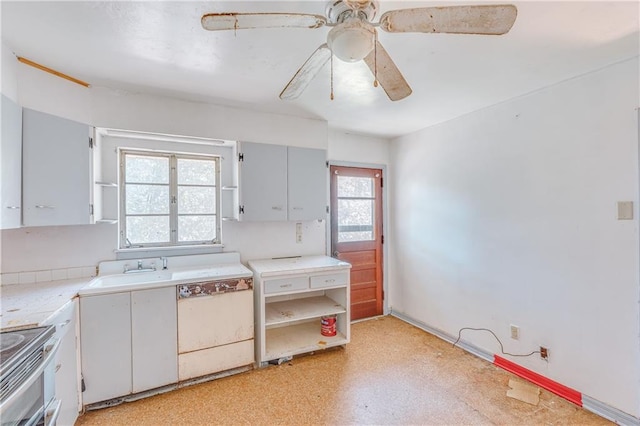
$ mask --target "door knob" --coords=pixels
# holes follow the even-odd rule
[[[334,251],[333,254],[333,256],[337,258],[340,254],[338,251]]]

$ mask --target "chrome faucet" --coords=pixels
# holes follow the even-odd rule
[[[129,264],[125,264],[123,273],[127,274],[128,273],[149,272],[157,271],[156,270],[155,263],[151,263],[151,267],[143,268],[142,260],[138,260],[137,263],[137,269],[129,269]]]

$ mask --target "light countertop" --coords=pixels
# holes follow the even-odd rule
[[[258,274],[262,277],[278,275],[287,275],[312,273],[335,270],[347,269],[351,268],[351,264],[326,256],[303,256],[298,257],[275,259],[268,259],[252,260],[248,261],[249,266]]]
[[[94,278],[86,277],[82,278],[27,284],[16,284],[0,286],[1,312],[0,327],[2,331],[17,328],[24,328],[37,326],[43,324],[49,319],[68,302],[77,296],[79,290]]]

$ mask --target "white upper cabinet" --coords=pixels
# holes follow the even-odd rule
[[[306,221],[325,218],[327,201],[326,150],[292,147],[288,147],[288,176],[287,180],[288,200],[288,221]]]
[[[92,223],[92,151],[90,147],[91,126],[44,113],[23,108],[23,226],[79,225]]]
[[[21,162],[22,156],[22,108],[2,94],[1,107],[1,153],[1,157],[0,228],[5,229],[21,227],[21,178],[22,166]]]
[[[326,151],[324,150],[255,143],[242,142],[239,149],[240,163],[240,221],[300,221],[326,218],[327,193],[326,174]]]
[[[242,142],[240,152],[240,220],[247,221],[287,221],[287,146]]]

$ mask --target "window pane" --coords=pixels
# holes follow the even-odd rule
[[[373,226],[374,220],[374,200],[338,200],[338,242],[355,241],[369,241],[374,239],[374,230]]]
[[[195,241],[213,241],[216,237],[216,216],[178,216],[178,228],[179,230],[178,241],[182,242]]]
[[[165,157],[154,157],[131,155],[126,155],[125,180],[127,182],[146,183],[169,183],[169,159]]]
[[[127,217],[126,222],[127,238],[133,245],[140,244],[170,242],[169,216],[146,216],[144,217]]]
[[[374,197],[373,186],[374,179],[365,177],[357,177],[337,176],[337,197]]]
[[[169,214],[169,186],[125,184],[126,194],[126,214]]]
[[[216,198],[216,187],[178,187],[178,210],[179,214],[200,214],[204,213],[211,214],[216,214]]]
[[[215,185],[215,161],[211,160],[179,159],[177,160],[178,178],[178,184],[203,185]]]

